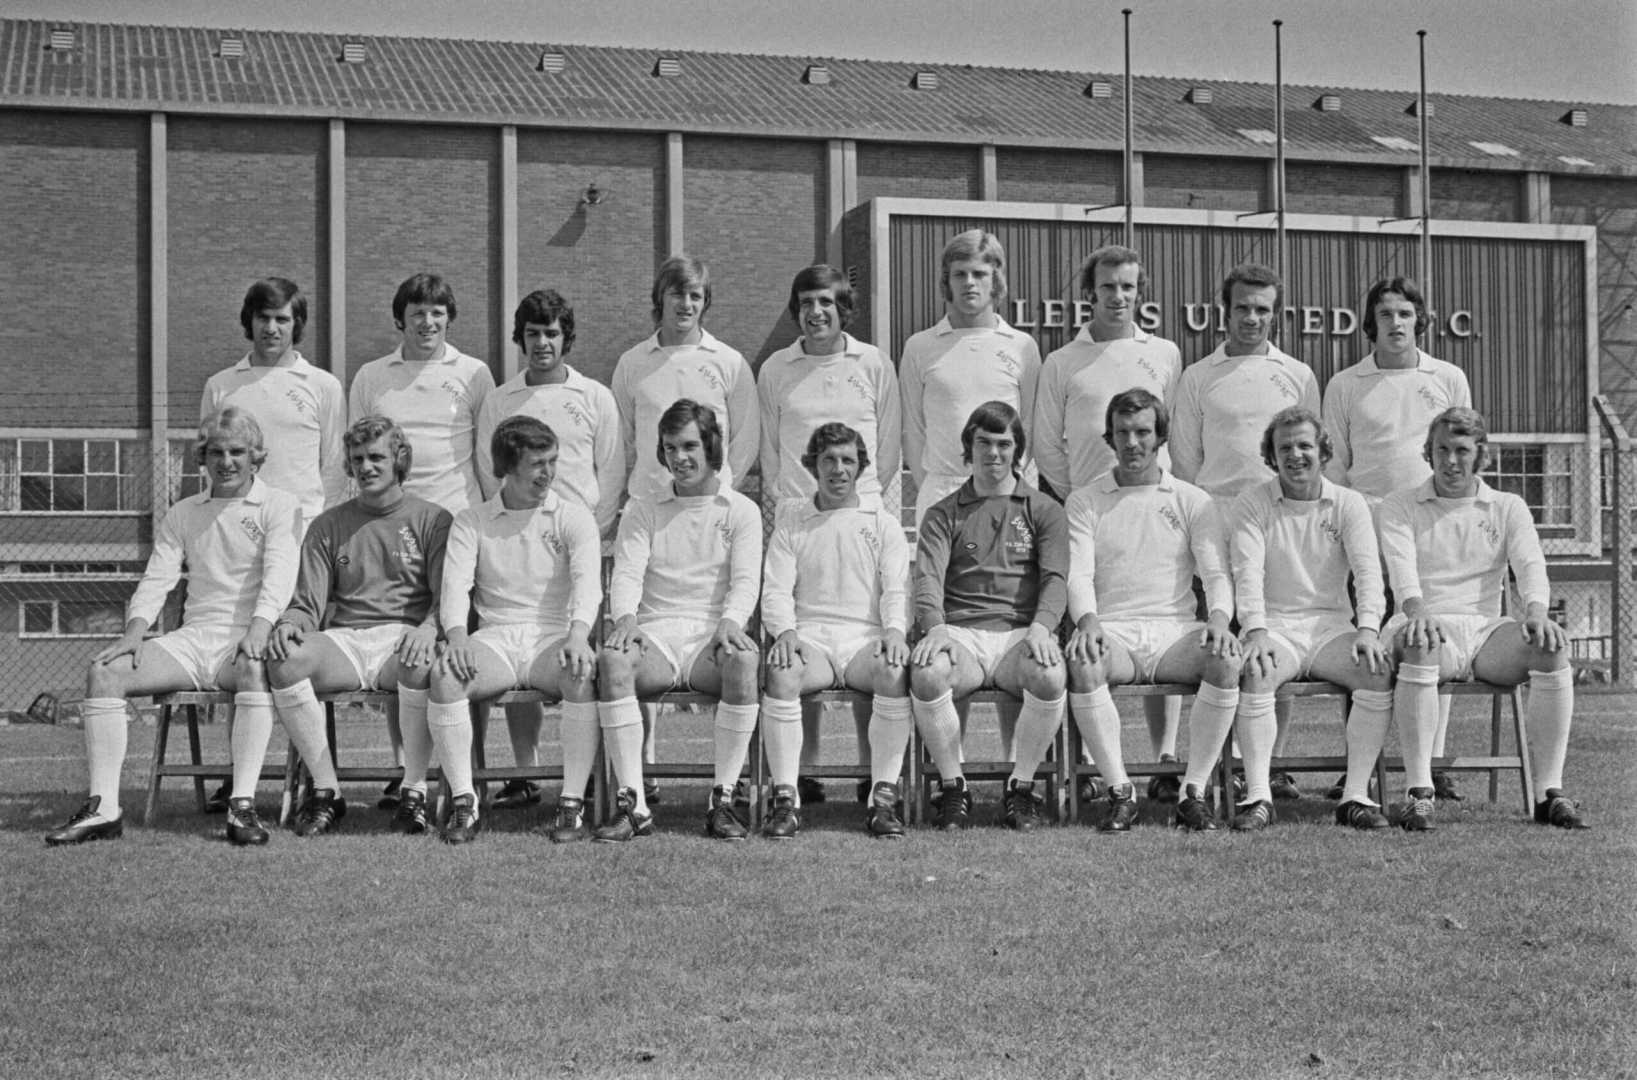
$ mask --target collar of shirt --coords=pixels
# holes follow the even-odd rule
[[[656,494],[654,501],[660,503],[671,501],[678,501],[684,498],[697,499],[710,498],[724,503],[728,502],[728,489],[721,487],[712,496],[679,496],[670,483],[666,483],[662,490]]]
[[[222,501],[226,502],[239,501],[252,505],[259,505],[265,502],[267,486],[259,477],[252,477],[251,483],[245,494],[235,499],[216,499],[211,493],[207,486],[201,493],[204,497],[203,502]]]
[[[1415,490],[1415,502],[1426,502],[1441,498],[1437,493],[1434,480],[1430,478],[1421,483]],[[1475,505],[1486,505],[1495,501],[1495,491],[1479,476],[1477,481],[1477,489],[1473,497]]]
[[[433,363],[454,364],[463,354],[452,344],[445,341],[443,358],[436,361],[412,361],[416,363],[422,363],[429,364]],[[390,365],[398,365],[412,363],[404,355],[402,344],[386,357]]]
[[[1103,493],[1113,493],[1121,488],[1116,479],[1112,469],[1092,481],[1092,485],[1099,491]],[[1136,485],[1140,486],[1153,486],[1159,490],[1168,492],[1175,489],[1174,478],[1170,472],[1162,468],[1157,482],[1153,485]]]
[[[287,360],[272,366],[305,378],[315,369],[298,351],[292,350],[287,355]],[[254,366],[251,361],[252,353],[247,352],[233,368],[237,371],[249,371]]]
[[[1327,478],[1320,476],[1320,493],[1317,500],[1306,500],[1286,499],[1279,477],[1275,476],[1267,483],[1272,499],[1277,502],[1303,502],[1316,501],[1322,503],[1327,502],[1334,504],[1337,500],[1335,484]]]
[[[966,505],[982,501],[989,498],[999,497],[1026,500],[1039,493],[1024,480],[1018,472],[1013,472],[1016,484],[1012,492],[1007,496],[989,495],[981,495],[976,492],[974,480],[970,476],[957,491],[957,504]]]
[[[958,333],[966,333],[980,330],[995,333],[1005,337],[1018,337],[1019,333],[997,314],[995,326],[986,328],[953,328],[947,315],[942,318],[932,329],[937,335],[942,336]]]
[[[556,514],[561,504],[561,498],[555,490],[548,489],[545,497],[538,507],[526,510],[513,510],[505,506],[501,492],[497,491],[495,495],[482,504],[489,520],[493,520],[508,514],[540,511],[549,514]]]
[[[1359,377],[1367,377],[1383,375],[1390,370],[1418,370],[1426,366],[1431,357],[1418,348],[1417,353],[1417,362],[1414,368],[1404,369],[1383,369],[1377,364],[1373,351],[1357,362],[1355,367]]]
[[[1091,336],[1091,322],[1082,325],[1074,340],[1094,347],[1111,345],[1123,341],[1142,343],[1149,341],[1154,336],[1146,332],[1139,326],[1133,325],[1134,334],[1129,337],[1098,341]]]
[[[1282,366],[1292,363],[1300,363],[1295,358],[1285,353],[1269,341],[1267,354],[1250,354],[1234,356],[1229,356],[1226,352],[1226,343],[1221,345],[1204,360],[1213,365],[1220,365],[1228,361],[1263,359],[1275,362]]]
[[[842,332],[842,347],[839,352],[817,357],[807,354],[803,348],[803,338],[799,338],[791,345],[793,361],[830,359],[836,356],[845,356],[851,358],[861,357],[864,350],[864,345],[848,333]]]
[[[586,381],[586,377],[566,362],[563,365],[568,374],[562,383],[529,385],[526,381],[526,372],[520,372],[507,381],[501,388],[501,393],[507,396],[532,394],[543,389],[554,387],[566,389],[580,389]]]
[[[695,348],[710,352],[717,352],[721,347],[721,343],[707,330],[701,327],[700,332],[701,336],[699,341],[687,346],[661,346],[658,330],[645,341],[649,353],[668,348]]]

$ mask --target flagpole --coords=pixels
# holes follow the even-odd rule
[[[1121,10],[1124,18],[1124,137],[1122,194],[1124,205],[1124,243],[1129,248],[1135,246],[1133,201],[1134,161],[1133,81],[1131,66],[1131,33],[1130,29],[1132,9],[1125,8]]]
[[[1281,280],[1286,278],[1285,157],[1284,92],[1282,70],[1282,20],[1274,19],[1273,24],[1275,31],[1276,93],[1275,100],[1275,163],[1274,194],[1276,221],[1276,270]]]
[[[1430,225],[1430,202],[1429,129],[1425,42],[1427,33],[1424,29],[1417,31],[1420,58],[1419,89],[1417,108],[1419,131],[1420,207],[1419,283],[1429,310],[1433,303],[1433,276]]]

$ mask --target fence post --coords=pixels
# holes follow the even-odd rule
[[[1630,513],[1637,504],[1637,471],[1632,468],[1632,443],[1618,414],[1606,396],[1594,395],[1593,403],[1611,448],[1612,484],[1611,562],[1612,566],[1610,616],[1612,640],[1611,684],[1624,685],[1637,674],[1637,657],[1633,655],[1637,637],[1624,624],[1637,610],[1637,582],[1634,578],[1629,539]]]

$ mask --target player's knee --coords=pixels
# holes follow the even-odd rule
[[[767,666],[765,674],[765,685],[768,696],[781,700],[791,700],[799,697],[805,671],[805,665],[799,658],[794,660],[790,666],[782,668]]]
[[[87,691],[89,697],[104,698],[125,697],[124,689],[129,670],[129,662],[127,658],[121,657],[108,664],[92,663],[87,669]]]
[[[908,693],[909,673],[905,665],[890,665],[878,660],[870,668],[869,681],[873,693],[891,697],[903,697]]]
[[[1244,664],[1240,676],[1240,687],[1243,692],[1253,694],[1274,693],[1281,682],[1276,671],[1265,672],[1260,664]],[[1225,685],[1213,678],[1207,673],[1206,679],[1218,685]]]
[[[910,683],[914,695],[924,701],[933,700],[949,690],[952,680],[952,668],[947,660],[941,655],[929,664],[914,666],[910,672]]]
[[[1550,651],[1530,644],[1527,662],[1529,671],[1554,671],[1570,666],[1570,659],[1566,650]]]
[[[458,702],[464,698],[465,684],[453,674],[445,664],[439,664],[431,676],[429,683],[430,695],[429,700],[435,703],[446,704]]]
[[[268,688],[267,668],[265,662],[239,654],[234,660],[233,671],[238,689],[242,691],[265,692]]]
[[[1218,687],[1231,688],[1239,685],[1241,662],[1238,657],[1212,657],[1206,662],[1202,675],[1202,680]]]
[[[597,685],[605,700],[613,700],[634,695],[635,689],[634,667],[628,654],[624,650],[604,649],[598,654],[598,672]]]
[[[1105,684],[1107,680],[1101,663],[1082,660],[1064,662],[1065,683],[1069,691],[1077,693],[1088,693]]]
[[[562,701],[585,702],[595,700],[597,682],[595,669],[588,669],[580,674],[575,674],[572,670],[562,669],[557,677],[557,691]]]
[[[1062,695],[1065,691],[1066,679],[1063,665],[1048,667],[1031,663],[1025,667],[1022,680],[1023,689],[1037,698],[1052,700]]]
[[[724,698],[729,698],[741,702],[755,701],[759,666],[759,658],[755,652],[737,650],[725,654],[721,663],[721,672]]]
[[[1401,649],[1400,658],[1401,663],[1425,666],[1438,666],[1440,662],[1440,650],[1435,647],[1430,648],[1422,645],[1405,644]]]

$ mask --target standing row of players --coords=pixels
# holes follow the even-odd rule
[[[919,639],[911,655],[878,590],[869,619],[855,607],[836,624],[874,626],[869,658],[809,640],[818,630],[776,624],[762,713],[775,778],[774,835],[794,833],[801,794],[800,691],[840,681],[879,693],[869,726],[860,731],[876,775],[870,799],[870,831],[886,836],[901,830],[892,807],[911,712],[887,685],[893,673],[913,683],[914,712],[943,777],[944,824],[963,824],[969,800],[959,768],[960,725],[953,699],[994,682],[1023,698],[1014,741],[1020,765],[1007,787],[1007,823],[1026,828],[1034,819],[1033,773],[1063,716],[1063,691],[1109,783],[1109,828],[1129,827],[1135,793],[1119,768],[1118,721],[1105,688],[1109,681],[1199,681],[1178,820],[1206,828],[1202,782],[1237,711],[1250,788],[1234,823],[1254,829],[1273,819],[1256,763],[1277,741],[1271,692],[1293,675],[1328,673],[1355,690],[1354,731],[1382,726],[1389,664],[1386,648],[1366,648],[1385,605],[1370,607],[1362,564],[1374,561],[1345,548],[1338,605],[1333,574],[1289,574],[1289,560],[1322,555],[1318,548],[1279,549],[1262,542],[1279,587],[1311,576],[1325,603],[1288,605],[1286,632],[1257,625],[1239,581],[1244,650],[1252,656],[1240,701],[1240,639],[1229,633],[1232,594],[1212,497],[1225,501],[1249,487],[1264,491],[1287,532],[1292,513],[1331,541],[1374,532],[1342,528],[1338,505],[1351,501],[1320,471],[1423,493],[1428,512],[1469,511],[1446,530],[1453,551],[1480,538],[1502,563],[1451,590],[1445,549],[1420,551],[1431,532],[1415,528],[1408,558],[1388,563],[1407,626],[1390,651],[1403,653],[1400,733],[1411,766],[1402,823],[1429,825],[1434,782],[1416,763],[1437,755],[1439,677],[1530,678],[1537,739],[1537,818],[1554,824],[1581,824],[1576,806],[1561,795],[1571,693],[1560,632],[1545,622],[1545,572],[1526,509],[1477,478],[1486,441],[1481,416],[1459,413],[1425,437],[1431,454],[1439,431],[1467,444],[1466,478],[1403,452],[1428,416],[1462,405],[1466,382],[1415,346],[1426,320],[1414,283],[1379,283],[1365,305],[1374,352],[1332,383],[1323,426],[1312,409],[1318,403],[1312,372],[1270,343],[1283,287],[1265,267],[1245,266],[1228,275],[1223,298],[1230,340],[1186,373],[1172,344],[1136,327],[1133,317],[1145,286],[1137,253],[1123,247],[1095,251],[1080,275],[1094,317],[1042,372],[1032,339],[1007,326],[995,312],[1005,295],[1004,253],[984,232],[956,237],[941,260],[947,315],[907,343],[902,364],[902,453],[916,482],[922,528],[914,604]],[[802,338],[767,361],[759,401],[745,360],[704,330],[709,274],[695,259],[670,259],[661,269],[653,293],[656,334],[620,358],[611,393],[563,363],[573,339],[573,311],[553,292],[531,294],[518,309],[513,334],[529,365],[495,391],[485,368],[445,341],[454,297],[439,278],[412,278],[394,300],[404,340],[396,353],[366,366],[354,382],[354,412],[386,412],[340,454],[324,448],[340,395],[295,350],[306,302],[289,282],[263,281],[246,298],[242,321],[253,344],[251,355],[211,380],[204,403],[222,434],[233,426],[212,408],[226,401],[279,426],[281,449],[292,426],[321,436],[304,442],[315,449],[267,486],[300,492],[305,515],[341,486],[325,471],[342,456],[360,496],[346,506],[381,517],[366,500],[367,450],[384,457],[401,484],[481,512],[509,507],[527,489],[546,502],[541,469],[572,499],[549,502],[593,508],[592,536],[604,535],[616,515],[608,477],[627,476],[603,694],[629,686],[632,692],[592,705],[589,637],[539,653],[572,675],[562,710],[565,763],[595,754],[597,720],[622,785],[612,834],[641,834],[650,822],[641,780],[641,716],[635,698],[677,684],[721,693],[710,830],[744,835],[728,797],[755,724],[757,649],[744,633],[760,563],[760,518],[731,481],[761,455],[764,491],[770,501],[793,498],[796,518],[826,519],[822,446],[795,470],[805,440],[817,428],[846,421],[855,437],[851,499],[879,515],[883,478],[897,475],[899,413],[892,367],[844,330],[852,305],[845,277],[828,266],[799,274],[790,292]],[[233,613],[242,629],[229,652],[183,658],[159,639],[157,672],[143,635],[158,607],[147,584],[133,600],[131,626],[97,659],[85,713],[92,796],[55,843],[117,834],[124,695],[213,684],[238,691],[234,750],[265,746],[270,699],[282,714],[316,715],[317,691],[373,685],[394,664],[405,718],[405,791],[396,819],[410,832],[425,827],[424,773],[440,730],[464,707],[434,687],[427,703],[438,615],[436,583],[422,584],[424,606],[401,595],[374,596],[349,617],[381,628],[371,647],[303,652],[325,603],[269,629],[267,598],[279,574],[262,573],[255,617]],[[723,622],[701,634],[692,590],[707,579],[698,515],[654,508],[685,503],[691,483],[708,483],[711,501],[734,512],[710,526],[726,542],[748,530],[758,543],[726,561]],[[467,483],[489,442],[483,428],[505,414],[550,418],[533,439],[557,444],[531,481],[507,480],[522,461],[501,462]],[[462,684],[496,693],[501,679],[444,608],[445,659],[437,668]],[[333,784],[325,785],[322,737],[315,744],[290,728],[319,782],[316,805],[304,806],[297,829],[325,831],[344,810]],[[1508,558],[1525,587],[1523,634],[1495,636],[1500,584]],[[254,817],[254,775],[236,766],[229,836],[265,837]],[[1124,487],[1153,487],[1168,499],[1151,519],[1105,530],[1126,504]],[[658,421],[668,407],[690,404],[697,449],[672,454]],[[426,557],[437,528],[424,521],[403,524],[383,553]],[[1360,785],[1348,782],[1338,820],[1373,828],[1385,821]],[[1315,617],[1340,612],[1352,642],[1341,651],[1376,678],[1361,686],[1333,660],[1336,628]],[[1203,580],[1211,618],[1195,635],[1191,594],[1154,592],[1159,580]],[[1048,486],[1069,497],[1069,529],[1053,522],[1055,507],[1028,483],[1031,440]],[[243,431],[200,443],[213,462],[258,453]],[[641,630],[642,615],[685,613],[693,624],[672,641]],[[1128,542],[1160,527],[1185,536],[1186,556],[1155,564],[1163,545]],[[514,684],[550,683],[523,645],[508,645]],[[1317,465],[1296,466],[1287,478],[1275,437],[1313,444]],[[477,829],[475,799],[458,797],[450,836],[469,837]],[[572,794],[558,806],[565,838],[584,834],[581,808]],[[272,657],[276,673],[271,695],[241,670]],[[1066,588],[1067,562],[1047,549],[1071,536],[1079,588]],[[1066,605],[1076,621],[1066,661],[1053,636]],[[659,453],[645,462],[637,432],[662,431]],[[1150,719],[1159,750],[1176,737],[1164,714]],[[1264,423],[1272,407],[1306,406],[1281,426]],[[1348,568],[1361,599],[1354,626],[1344,593]],[[834,576],[838,565],[814,559],[806,583]],[[549,623],[583,611],[554,595]],[[156,546],[155,582],[180,561]],[[576,601],[595,592],[595,576],[578,575]],[[351,563],[363,586],[378,591],[381,578]],[[210,613],[191,599],[184,630]],[[520,565],[501,562],[503,580],[515,590]],[[626,526],[650,545],[637,563]],[[1344,448],[1327,461],[1329,426]],[[657,551],[681,559],[681,569],[653,561]],[[1462,573],[1481,565],[1465,555],[1452,564]],[[827,584],[821,608],[846,594]],[[1117,415],[1100,402],[1141,405]],[[1452,617],[1479,620],[1456,634]],[[1167,437],[1175,472],[1163,469]]]

